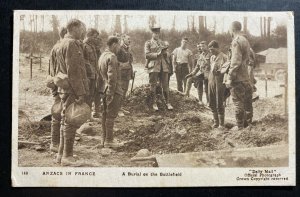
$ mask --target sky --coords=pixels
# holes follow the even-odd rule
[[[177,30],[183,30],[187,29],[188,19],[191,27],[192,14],[184,14],[186,15],[176,14],[177,15],[165,13],[167,14],[160,14],[156,16],[158,25],[163,29],[171,29],[173,21],[175,15],[175,26]],[[214,30],[214,21],[216,21],[216,33],[227,32],[230,26],[231,22],[235,20],[243,22],[243,16],[236,15],[232,16],[230,14],[225,16],[218,15],[216,11],[214,16],[211,14],[205,18],[207,18],[207,26],[209,30]],[[150,14],[141,14],[142,12],[132,15],[127,15],[127,22],[129,30],[138,29],[145,29],[149,30],[148,19]],[[94,14],[89,15],[69,14],[63,14],[61,13],[57,15],[60,25],[61,26],[65,26],[68,20],[72,18],[78,18],[86,24],[87,28],[94,27],[95,22],[94,18]],[[252,35],[259,36],[260,34],[260,16],[251,15],[248,19],[248,30]],[[100,15],[100,30],[104,30],[110,32],[114,28],[115,15],[109,15]],[[273,14],[271,24],[271,31],[275,29],[279,25],[286,25],[286,19],[287,18]],[[44,31],[51,31],[52,27],[50,21],[51,19],[51,15],[44,14]],[[30,30],[30,15],[26,14],[24,19],[24,23],[25,27],[21,23],[20,27],[22,31],[25,28],[25,30]],[[42,31],[41,19],[42,18],[38,17],[38,31]],[[198,15],[194,15],[195,21],[195,26],[197,30],[198,24]],[[124,26],[124,15],[121,15],[122,30]]]

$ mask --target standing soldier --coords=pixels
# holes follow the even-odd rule
[[[235,106],[235,112],[237,124],[232,130],[239,130],[243,128],[252,122],[253,111],[252,104],[252,88],[249,81],[248,69],[247,67],[249,63],[250,49],[250,45],[248,41],[245,37],[241,35],[241,31],[242,27],[240,22],[234,21],[231,26],[230,31],[233,38],[231,45],[232,56],[231,58],[230,65],[228,73],[228,77],[226,81],[226,86],[232,90],[230,90],[233,102]]]
[[[132,54],[130,51],[130,36],[126,35],[122,35],[124,36],[121,36],[121,47],[117,54],[117,58],[120,65],[121,75],[121,83],[123,91],[123,96],[122,101],[124,101],[126,97],[127,92],[129,87],[129,82],[132,78],[133,80],[133,65],[132,67],[133,58]],[[128,112],[123,109],[121,113],[125,112],[128,113]]]
[[[210,42],[208,46],[209,50],[212,55],[210,59],[210,64],[211,68],[209,73],[208,82],[209,107],[211,108],[213,115],[214,121],[213,128],[218,128],[223,129],[224,127],[224,117],[225,113],[224,104],[224,96],[225,86],[223,82],[223,80],[224,74],[221,73],[221,69],[223,64],[227,61],[227,56],[219,50],[219,45],[217,41],[214,40]]]
[[[92,104],[94,103],[93,113],[93,117],[99,117],[100,97],[99,92],[97,88],[98,88],[100,84],[98,84],[99,80],[99,74],[98,61],[97,48],[99,37],[99,32],[95,29],[91,28],[87,30],[87,32],[86,37],[83,42],[83,48],[84,56],[86,63],[86,70],[87,76],[89,80],[89,94],[87,99],[87,103],[92,109]]]
[[[67,33],[64,38],[61,42],[59,51],[57,53],[57,69],[55,73],[55,77],[63,76],[65,82],[57,83],[58,88],[58,92],[61,99],[62,107],[61,118],[60,139],[59,152],[58,150],[57,162],[63,165],[72,165],[77,164],[73,156],[73,148],[75,136],[75,133],[79,126],[68,123],[65,120],[65,111],[71,104],[75,102],[81,105],[85,100],[85,98],[88,93],[88,80],[86,75],[85,64],[83,54],[82,45],[79,40],[82,34],[82,22],[76,19],[73,19],[67,23]]]
[[[181,46],[175,49],[174,50],[172,54],[173,56],[173,64],[174,68],[173,71],[174,71],[176,75],[177,85],[177,90],[181,92],[183,92],[186,88],[186,80],[185,76],[189,74],[192,70],[193,65],[192,64],[192,58],[193,54],[187,47],[188,42],[188,38],[184,37],[181,42]]]
[[[188,79],[187,82],[187,87],[185,93],[185,95],[189,96],[192,82],[194,81],[196,87],[198,92],[199,104],[203,105],[202,99],[203,95],[203,86],[204,84],[204,89],[206,96],[206,100],[208,104],[208,77],[210,69],[210,60],[211,54],[208,49],[206,41],[202,41],[201,43],[200,41],[199,48],[200,48],[202,52],[200,55],[196,65],[193,71],[187,76],[193,76],[193,77]]]
[[[169,102],[169,87],[168,83],[169,75],[169,66],[164,57],[167,48],[164,44],[164,43],[159,37],[160,31],[160,27],[153,27],[151,28],[152,34],[152,39],[147,41],[146,41],[145,45],[146,67],[149,73],[149,80],[151,92],[151,96],[153,104],[152,106],[155,111],[158,111],[157,100],[157,92],[156,90],[159,80],[161,80],[162,90],[163,88],[163,94],[167,108],[167,109],[172,110],[173,108],[171,104]]]
[[[107,43],[108,48],[104,51],[100,57],[98,64],[100,72],[104,81],[103,91],[105,95],[103,102],[104,108],[102,118],[103,139],[102,143],[104,147],[115,148],[122,146],[124,144],[117,142],[114,138],[113,131],[114,125],[114,121],[117,116],[121,106],[122,99],[123,93],[121,81],[120,69],[116,54],[117,54],[120,48],[119,38],[115,36],[109,36]]]
[[[53,110],[51,110],[52,112],[51,131],[51,138],[50,151],[57,153],[60,139],[60,124],[61,118],[59,113],[57,117],[54,113],[53,115]],[[57,51],[59,50],[61,42],[68,30],[64,27],[62,27],[59,33],[60,39],[53,47],[50,54],[50,76],[53,77],[55,76],[57,69]],[[51,89],[52,95],[54,99],[54,103],[52,108],[56,105],[60,105],[61,100],[57,91],[57,86],[53,83],[52,82],[52,87]]]

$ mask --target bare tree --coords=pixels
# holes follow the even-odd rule
[[[176,23],[176,15],[174,15],[173,20],[172,26],[172,30],[175,31],[176,27],[175,28],[176,24],[175,21]]]
[[[95,15],[94,17],[95,19],[94,28],[98,30],[99,26],[99,15]]]
[[[199,32],[203,31],[205,29],[204,22],[204,17],[202,16],[197,17],[199,18]]]
[[[41,16],[42,24],[42,32],[44,32],[44,15]]]
[[[214,27],[213,25],[214,30],[214,34],[216,34],[216,17],[214,15]],[[207,30],[207,27],[206,28]]]
[[[265,38],[266,36],[266,17],[263,17],[263,34]]]
[[[187,31],[190,31],[189,16],[187,16]]]
[[[197,31],[195,29],[195,20],[193,15],[192,17],[192,24],[191,31],[193,32]]]
[[[120,15],[116,15],[115,21],[115,25],[114,32],[117,33],[122,33],[121,18],[121,16]]]
[[[249,18],[245,17],[243,19],[243,29],[244,33],[247,33],[248,31],[247,26],[248,28],[247,21],[248,23],[247,19]]]
[[[270,38],[271,30],[271,22],[272,18],[270,17],[268,17],[267,20],[267,37]]]
[[[206,16],[204,16],[204,29],[207,29],[207,23]]]
[[[156,20],[156,16],[152,15],[150,15],[148,21],[150,27],[152,27],[157,23]]]
[[[261,37],[263,37],[263,20],[261,16],[260,18],[260,29]]]
[[[25,15],[21,15],[20,18],[20,22],[22,25],[22,31],[25,31],[25,22],[24,24],[25,19]]]
[[[128,29],[127,17],[129,16],[125,15],[124,16],[124,33],[126,33],[127,34],[129,30]]]

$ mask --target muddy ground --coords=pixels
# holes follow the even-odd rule
[[[101,149],[99,146],[102,132],[100,119],[94,119],[90,122],[85,123],[77,132],[74,152],[78,159],[82,161],[83,166],[152,166],[153,162],[131,162],[130,159],[141,149],[147,149],[153,154],[180,153],[202,151],[222,150],[235,148],[256,147],[288,143],[288,125],[287,117],[283,115],[284,110],[283,105],[283,100],[281,97],[263,98],[254,103],[254,122],[252,126],[237,132],[229,131],[234,123],[234,109],[231,101],[226,108],[226,129],[222,130],[216,129],[212,129],[212,116],[210,111],[205,107],[199,105],[196,98],[192,96],[188,99],[175,90],[175,85],[174,76],[171,80],[171,102],[175,108],[172,112],[168,111],[162,103],[159,103],[160,112],[154,112],[149,108],[150,104],[148,98],[149,88],[146,84],[147,78],[146,74],[140,66],[136,66],[137,74],[136,82],[134,90],[132,94],[128,96],[124,108],[131,113],[116,119],[115,132],[116,139],[126,142],[124,147],[114,150]],[[52,102],[49,90],[43,86],[47,73],[47,62],[44,62],[42,70],[39,70],[37,64],[34,70],[33,81],[29,79],[27,60],[21,55],[19,94],[19,140],[39,143],[41,145],[23,145],[19,146],[19,166],[58,166],[52,160],[56,156],[49,151],[50,139],[50,121],[38,121],[43,117],[49,113]],[[281,94],[278,90],[273,95]],[[195,89],[192,93],[195,95]]]

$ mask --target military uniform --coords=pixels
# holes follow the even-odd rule
[[[68,76],[68,87],[58,87],[57,93],[59,93],[63,107],[61,115],[62,119],[61,118],[60,137],[60,142],[58,154],[58,160],[59,162],[61,157],[73,157],[73,147],[75,136],[75,132],[78,126],[72,125],[65,122],[65,111],[69,105],[75,102],[75,99],[80,96],[84,97],[89,93],[88,80],[86,73],[85,64],[81,43],[70,35],[66,35],[60,44],[59,50],[57,52],[57,68],[55,74],[56,75],[60,73],[64,74]]]
[[[191,51],[188,49],[182,49],[181,47],[177,47],[179,48],[174,49],[173,53],[174,61],[173,63],[175,63],[174,68],[176,76],[177,84],[177,90],[181,92],[183,92],[186,88],[186,82],[185,76],[189,74],[192,70],[192,65],[188,64],[190,63],[189,60],[192,56],[193,55]]]
[[[152,38],[151,40],[146,41],[145,46],[145,54],[147,61],[147,67],[149,74],[149,80],[151,92],[151,96],[153,100],[154,103],[157,103],[156,88],[159,81],[160,79],[163,90],[163,92],[166,103],[169,103],[169,82],[168,84],[169,76],[169,71],[170,73],[169,65],[164,54],[166,52],[161,52],[163,53],[159,55],[157,54],[165,48],[164,43],[160,39],[156,40]]]
[[[51,126],[51,141],[50,150],[57,153],[59,144],[60,138],[60,123],[61,119],[56,118],[53,116],[52,115]],[[60,41],[58,41],[53,47],[50,53],[50,76],[54,77],[57,69],[57,52],[59,49],[60,45]],[[51,92],[54,99],[54,101],[53,105],[57,103],[61,102],[61,100],[57,91],[57,86],[53,86],[55,87],[51,88]]]
[[[98,91],[101,81],[98,65],[98,57],[97,50],[95,44],[91,39],[88,38],[83,41],[83,47],[84,57],[86,61],[86,68],[87,76],[89,80],[89,93],[87,101],[87,103],[91,108],[92,106],[93,101],[94,103],[94,108],[93,113],[98,114],[100,109],[100,96],[99,89]]]
[[[210,69],[210,61],[211,53],[207,51],[208,52],[203,52],[199,55],[199,59],[198,59],[196,64],[192,72],[191,73],[192,77],[187,80],[187,83],[186,94],[189,95],[189,93],[191,86],[192,82],[194,82],[194,85],[197,89],[199,101],[202,101],[203,93],[203,84],[204,86],[204,90],[206,94],[206,100],[208,103],[208,77]]]
[[[133,57],[128,46],[122,45],[120,49],[117,54],[117,58],[120,64],[121,76],[121,81],[123,92],[123,99],[125,99],[129,86],[129,82],[133,77],[133,66],[132,68]]]
[[[214,127],[223,126],[224,126],[224,97],[225,85],[223,81],[224,74],[221,74],[221,69],[223,64],[227,61],[227,57],[224,53],[220,52],[216,55],[212,55],[210,59],[210,65],[211,69],[209,73],[208,80],[208,88],[209,106],[211,109],[213,113],[214,121]]]
[[[102,92],[105,92],[106,98],[105,96],[103,103],[105,105],[104,107],[102,124],[103,132],[103,142],[108,143],[113,142],[113,134],[114,120],[117,116],[121,106],[122,99],[123,93],[121,81],[121,76],[120,67],[116,55],[107,49],[101,54],[98,64],[101,75],[104,81]],[[106,88],[106,93],[105,91]]]
[[[232,87],[230,92],[231,92],[232,99],[235,106],[235,112],[237,123],[238,128],[242,128],[246,125],[252,121],[253,112],[252,103],[252,89],[251,85],[249,81],[248,69],[250,50],[250,45],[247,39],[241,35],[237,35],[233,40],[231,46],[232,54],[231,61],[228,73],[228,78],[231,82]]]

